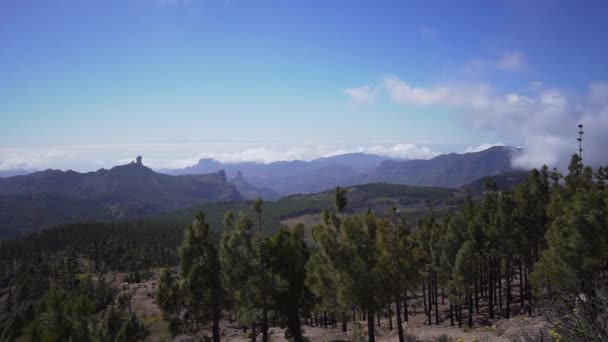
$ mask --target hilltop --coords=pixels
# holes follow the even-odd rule
[[[506,172],[512,171],[511,160],[514,155],[520,152],[517,148],[505,146],[495,146],[483,151],[459,154],[455,153],[440,155],[429,160],[385,161],[375,170],[371,178],[375,181],[402,184],[425,186],[460,187],[477,179]]]
[[[234,184],[227,181],[226,174],[222,171],[204,175],[194,175],[172,176],[158,173],[147,167],[138,158],[137,162],[116,166],[110,169],[102,169],[95,172],[81,173],[73,171],[47,170],[24,175],[0,179],[0,236],[73,221],[119,219],[154,215],[207,202],[216,202],[239,201],[243,199]]]

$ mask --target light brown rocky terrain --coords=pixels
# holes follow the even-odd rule
[[[542,316],[529,317],[525,315],[516,316],[511,319],[500,319],[492,321],[476,322],[472,329],[462,329],[450,326],[449,318],[444,314],[439,325],[426,326],[422,306],[418,303],[413,303],[408,323],[404,325],[406,333],[412,336],[412,341],[428,342],[437,340],[442,334],[450,337],[455,341],[460,338],[467,342],[476,340],[480,342],[500,342],[515,341],[519,342],[536,341],[550,341],[547,336],[547,323]],[[128,284],[131,291],[131,307],[140,317],[150,331],[149,341],[195,341],[204,336],[205,332],[201,332],[200,336],[182,336],[171,337],[168,331],[168,324],[162,318],[162,314],[155,301],[155,294],[158,278],[156,276],[149,280],[141,283]],[[355,324],[348,323],[348,333],[342,333],[340,323],[334,328],[327,328],[303,326],[304,335],[311,341],[327,342],[334,341],[353,341],[355,336]],[[221,325],[223,341],[232,342],[246,342],[251,341],[250,333],[243,333],[242,326],[224,320]],[[393,315],[393,329],[389,330],[389,322],[386,317],[381,320],[379,328],[376,324],[376,336],[378,342],[395,342],[399,341],[397,333],[396,320]],[[287,341],[284,336],[285,330],[278,327],[270,327],[270,340],[276,342]],[[115,290],[120,291],[124,283],[124,276],[119,275],[111,285]],[[361,322],[361,328],[357,331],[361,335],[366,336],[366,322]],[[440,310],[444,310],[446,306],[440,306]],[[262,339],[260,334],[258,341]]]

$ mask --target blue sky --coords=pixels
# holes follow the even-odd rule
[[[447,151],[457,152],[497,143],[524,146],[530,151],[521,165],[558,164],[569,154],[573,125],[581,121],[596,128],[590,131],[590,157],[602,164],[603,135],[608,126],[608,21],[608,1],[390,1],[116,0],[0,1],[0,168],[63,168],[88,169],[112,165],[140,152],[156,167],[181,166],[206,155],[230,161],[249,160],[307,159],[340,152],[361,151],[411,158],[428,158]]]

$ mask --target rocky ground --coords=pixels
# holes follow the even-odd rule
[[[405,330],[411,337],[411,341],[418,341],[425,342],[436,341],[442,334],[456,341],[459,337],[468,342],[476,340],[480,342],[533,341],[551,341],[547,337],[547,322],[540,316],[529,317],[525,315],[518,315],[509,320],[505,319],[475,321],[473,329],[460,329],[456,327],[451,327],[449,320],[444,313],[440,318],[440,325],[425,325],[425,318],[421,304],[414,303],[410,312],[409,321],[405,326]],[[196,336],[180,336],[173,338],[168,333],[167,324],[162,318],[161,312],[155,302],[155,292],[158,279],[155,277],[145,282],[130,284],[132,309],[139,315],[150,331],[150,341],[197,341]],[[342,333],[340,324],[335,328],[326,328],[303,326],[304,334],[310,341],[353,341],[356,336],[354,323],[348,323],[348,333]],[[232,342],[245,342],[251,340],[250,335],[243,332],[242,327],[224,320],[221,325],[223,341]],[[389,323],[387,317],[381,320],[380,327],[376,327],[377,342],[398,342],[398,338],[395,318],[393,316],[393,329],[389,330]],[[284,337],[284,329],[274,327],[269,330],[271,341],[287,341]],[[118,291],[124,284],[120,276],[111,285]],[[361,327],[358,332],[359,335],[366,335],[366,322],[362,322]],[[446,306],[440,306],[440,310],[446,310]],[[260,334],[258,341],[262,339]]]

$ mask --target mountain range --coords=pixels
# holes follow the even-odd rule
[[[484,151],[472,153],[442,155],[429,160],[389,160],[385,157],[360,153],[348,154],[308,161],[286,161],[267,164],[257,163],[224,163],[209,159],[202,159],[194,166],[179,170],[164,170],[162,174],[146,167],[139,156],[135,162],[93,172],[81,173],[73,171],[48,170],[0,179],[0,236],[35,230],[57,224],[81,221],[111,220],[152,216],[176,210],[194,207],[211,202],[241,202],[261,197],[267,200],[273,200],[292,194],[318,193],[339,186],[350,186],[371,183],[386,183],[432,187],[457,188],[481,178],[513,171],[510,165],[511,157],[519,150],[509,147],[493,147]],[[516,179],[511,176],[499,178],[507,182],[518,182],[525,174]],[[471,184],[472,189],[483,191],[482,181]]]
[[[479,152],[457,154],[457,153],[444,154],[428,160],[393,160],[383,156],[361,153],[353,153],[317,159],[308,162],[299,160],[274,162],[269,164],[251,162],[235,163],[225,163],[212,159],[200,159],[196,165],[182,169],[159,171],[172,175],[195,174],[214,172],[225,170],[229,178],[239,174],[241,178],[255,187],[269,189],[280,195],[288,195],[298,193],[316,193],[337,186],[346,186],[377,182],[422,186],[438,186],[456,188],[483,177],[513,170],[511,166],[511,158],[521,150],[506,146],[495,146]]]
[[[506,146],[496,146],[477,152],[457,154],[458,153],[443,154],[429,160],[385,161],[369,174],[372,182],[380,182],[424,186],[459,187],[477,179],[514,170],[511,165],[511,159],[522,150]]]
[[[81,173],[70,171],[50,170],[35,172],[30,174],[0,179],[0,233],[36,229],[43,225],[51,225],[79,220],[91,220],[114,219],[148,216],[197,205],[204,202],[231,201],[239,201],[243,200],[235,185],[227,181],[224,170],[204,175],[171,176],[155,172],[142,164],[138,157],[138,162],[117,166],[110,169],[102,169],[95,172]]]
[[[316,193],[340,185],[348,185],[365,183],[368,172],[372,170],[389,158],[377,155],[361,153],[350,153],[336,156],[315,159],[311,161],[296,160],[292,161],[281,161],[269,163],[246,162],[236,163],[225,163],[212,159],[200,159],[197,164],[183,169],[165,170],[159,170],[170,175],[202,174],[224,170],[229,178],[235,178],[238,174],[242,175],[242,179],[256,187],[270,189],[280,195],[288,195],[296,193]]]

